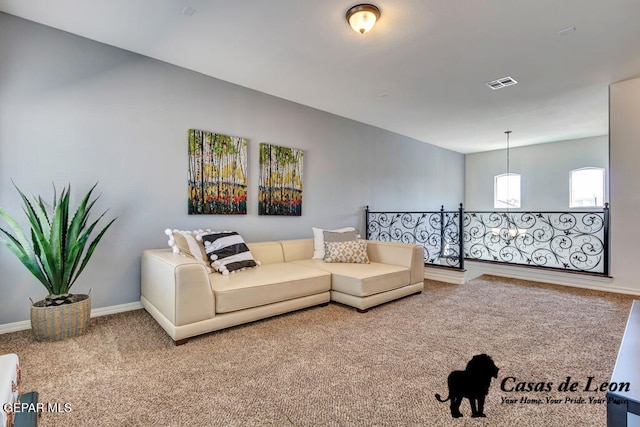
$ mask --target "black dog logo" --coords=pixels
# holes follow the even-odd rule
[[[494,363],[491,357],[486,354],[480,354],[474,356],[468,363],[464,371],[452,371],[448,377],[448,384],[449,394],[447,399],[442,399],[439,394],[434,394],[438,401],[443,402],[450,400],[450,408],[452,417],[457,418],[463,416],[459,408],[464,397],[469,399],[472,412],[472,417],[487,417],[484,413],[484,408],[485,398],[488,393],[492,377],[497,378],[499,369]]]

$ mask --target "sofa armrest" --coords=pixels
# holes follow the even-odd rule
[[[422,246],[415,244],[409,244],[393,242],[373,241],[367,240],[367,253],[370,261],[406,267],[410,269],[410,284],[422,283],[424,279],[424,250]]]
[[[169,249],[143,250],[141,265],[141,294],[175,326],[185,325],[214,317],[215,298],[210,285],[208,273],[202,264],[183,255],[175,254]]]

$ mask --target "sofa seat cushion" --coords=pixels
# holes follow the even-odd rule
[[[209,275],[211,286],[215,296],[215,313],[226,313],[330,291],[331,287],[331,274],[326,271],[289,263],[275,263],[260,266],[254,269],[241,271],[225,276],[215,273]]]
[[[410,281],[410,271],[407,267],[372,262],[368,264],[342,263],[326,263],[321,260],[312,259],[306,260],[295,261],[291,263],[324,270],[332,273],[332,282],[331,286],[332,290],[360,297],[368,296],[402,287],[408,285]]]

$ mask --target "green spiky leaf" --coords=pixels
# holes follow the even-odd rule
[[[54,195],[51,209],[49,211],[41,196],[29,198],[14,184],[23,202],[23,209],[30,225],[28,235],[20,226],[4,209],[0,208],[0,216],[8,225],[10,230],[0,227],[0,243],[4,244],[46,288],[49,294],[60,294],[67,293],[86,266],[97,246],[107,230],[114,222],[115,218],[102,228],[87,248],[91,235],[106,212],[101,213],[97,220],[90,223],[89,219],[91,210],[98,199],[90,197],[97,185],[96,183],[85,195],[70,220],[70,188],[68,184],[59,195],[54,186]]]

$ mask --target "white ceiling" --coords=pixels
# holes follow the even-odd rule
[[[640,76],[640,0],[375,0],[382,17],[372,31],[362,36],[354,32],[345,21],[345,11],[357,2],[347,0],[0,0],[0,11],[96,40],[266,93],[464,153],[504,148],[504,130],[512,130],[511,145],[515,146],[608,134],[608,84]],[[520,83],[500,90],[490,90],[484,83],[507,76],[511,76]],[[574,26],[577,31],[561,36],[558,31]],[[186,6],[196,10],[192,17],[181,13]]]

